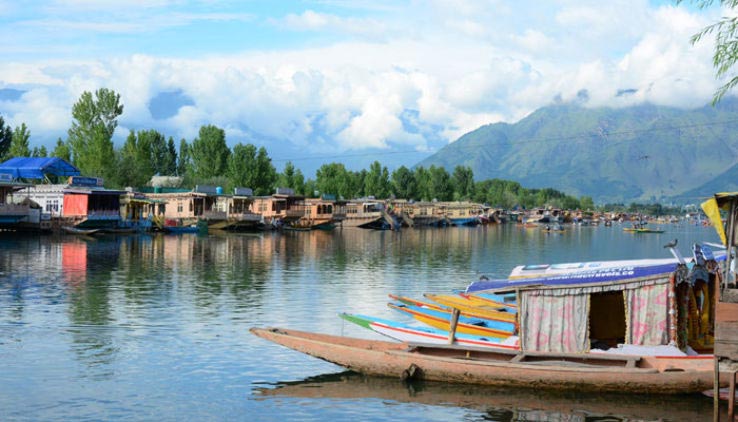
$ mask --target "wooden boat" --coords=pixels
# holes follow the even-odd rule
[[[343,319],[383,335],[399,341],[414,342],[419,342],[433,344],[449,344],[449,332],[431,327],[419,327],[388,320],[357,314],[342,313],[338,315]],[[491,337],[476,336],[460,333],[455,333],[453,343],[461,345],[483,347],[498,347],[510,349],[518,349],[515,345],[500,344],[502,339]]]
[[[91,235],[97,233],[101,231],[101,229],[84,229],[68,226],[62,226],[62,230],[65,232],[69,234],[82,235]]]
[[[251,333],[267,340],[367,375],[387,376],[400,378],[487,385],[560,389],[583,391],[676,394],[701,392],[713,386],[712,357],[664,357],[569,353],[548,353],[526,352],[514,350],[404,343],[362,339],[279,328],[250,328]]]
[[[460,315],[458,321],[457,332],[501,339],[507,338],[515,332],[515,324],[506,322],[496,321]],[[451,311],[441,311],[428,309],[411,305],[388,303],[390,308],[406,314],[423,323],[436,328],[448,331],[451,325]]]
[[[485,286],[496,294],[516,293],[519,310],[519,351],[490,348],[375,341],[281,329],[251,329],[255,334],[282,345],[366,374],[500,386],[642,393],[690,393],[704,391],[714,386],[725,387],[732,372],[714,372],[715,365],[712,340],[715,336],[715,327],[709,315],[714,302],[707,292],[715,292],[721,284],[720,265],[713,259],[705,259],[689,268],[685,264],[622,269],[609,268],[599,272],[576,273],[535,279],[486,281]],[[698,295],[702,304],[694,307],[689,304]]]
[[[479,318],[483,318],[495,321],[501,321],[510,323],[514,323],[518,316],[513,312],[508,312],[507,308],[493,307],[487,306],[484,302],[457,295],[427,294],[423,295],[429,299],[442,305],[452,308],[458,309],[463,312]]]
[[[639,233],[664,233],[664,230],[638,227],[627,227],[622,229],[626,232]]]
[[[171,234],[197,233],[202,229],[196,225],[188,225],[184,226],[163,226],[162,228],[164,232]]]

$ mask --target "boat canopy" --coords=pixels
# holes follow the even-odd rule
[[[518,317],[521,350],[540,352],[584,353],[594,349],[619,350],[620,345],[640,347],[654,347],[675,344],[685,353],[688,345],[696,350],[711,349],[713,335],[709,315],[714,306],[711,299],[717,282],[716,273],[720,269],[716,261],[711,261],[707,265],[692,263],[691,267],[675,263],[655,265],[614,267],[529,279],[481,280],[470,285],[466,292],[486,290],[496,293],[515,292],[519,306]],[[694,315],[685,307],[691,300],[697,304]]]
[[[80,171],[74,166],[61,158],[55,157],[14,157],[0,164],[0,174],[9,174],[15,179],[43,179],[46,174],[58,176],[76,176],[80,175]]]
[[[493,290],[501,293],[514,291],[518,289],[535,286],[578,286],[603,284],[663,274],[669,274],[675,271],[677,262],[663,264],[636,266],[607,267],[591,270],[567,273],[543,277],[515,279],[481,280],[473,282],[465,289],[469,293],[486,290]]]

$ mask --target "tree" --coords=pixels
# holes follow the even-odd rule
[[[429,201],[433,199],[430,187],[430,174],[428,170],[421,166],[414,169],[414,178],[416,182],[416,190],[418,195],[418,199]]]
[[[12,129],[8,126],[5,125],[4,119],[0,115],[0,162],[5,161],[6,159],[6,155],[11,146],[13,134]]]
[[[372,195],[377,198],[388,198],[390,191],[390,187],[389,174],[387,168],[382,166],[378,161],[374,161],[370,166],[370,168],[366,178],[364,181],[364,190],[366,195]]]
[[[268,155],[266,148],[262,146],[259,149],[256,156],[256,168],[254,174],[256,188],[254,190],[255,194],[264,195],[268,195],[274,191],[276,180],[277,182],[277,172],[271,162],[271,159]]]
[[[226,143],[224,130],[212,125],[207,125],[200,128],[198,138],[195,139],[189,149],[192,165],[193,177],[197,180],[201,181],[210,179],[219,176],[226,175],[230,151]]]
[[[594,201],[593,201],[592,197],[588,196],[583,196],[579,198],[581,210],[585,210],[594,211],[595,209]]]
[[[430,193],[432,197],[441,201],[451,201],[453,197],[453,187],[451,184],[451,178],[445,168],[432,165],[429,169],[430,181]]]
[[[337,163],[331,163],[327,164],[323,164],[316,172],[315,188],[322,194],[333,194],[339,197],[350,198],[349,185],[349,173],[343,164]]]
[[[31,156],[34,157],[47,157],[48,153],[46,147],[44,146],[40,146],[42,147],[34,147],[33,151],[31,152]]]
[[[408,199],[414,199],[418,198],[417,185],[413,172],[405,166],[401,166],[391,173],[392,188],[392,192],[397,198]]]
[[[174,141],[171,135],[168,140],[167,146],[167,150],[166,154],[165,159],[162,164],[161,173],[163,175],[167,175],[174,176],[177,172],[177,153]]]
[[[22,123],[21,126],[17,127],[13,130],[10,148],[7,153],[6,158],[21,157],[27,157],[31,155],[29,144],[30,133],[25,123]]]
[[[473,170],[467,166],[456,166],[453,175],[453,183],[456,200],[468,200],[472,198],[474,191],[474,183]]]
[[[55,148],[52,152],[52,156],[60,158],[68,162],[71,162],[71,152],[68,144],[64,142],[61,138],[58,138]]]
[[[235,187],[248,187],[253,189],[255,195],[267,195],[272,193],[277,177],[276,171],[272,165],[265,148],[262,147],[257,150],[255,146],[251,144],[244,145],[239,143],[233,149],[233,153],[229,156],[227,172],[229,182]]]
[[[716,70],[716,78],[720,79],[728,74],[738,61],[738,20],[733,12],[730,16],[724,16],[719,21],[709,25],[696,34],[692,36],[691,40],[692,44],[696,44],[708,35],[714,34],[715,38],[715,50],[713,56],[713,65]],[[713,100],[713,105],[721,100],[724,95],[738,84],[738,76],[733,76],[730,80],[719,88],[714,95]],[[734,10],[738,9],[738,0],[718,0],[721,7]],[[696,4],[699,8],[704,9],[709,7],[715,3],[715,0],[691,0],[691,3]],[[685,0],[676,0],[677,5]]]
[[[289,160],[285,165],[283,172],[278,175],[277,182],[277,186],[282,187],[287,187],[292,189],[296,192],[307,196],[305,189],[305,182],[304,177],[300,169],[296,169],[292,163]]]
[[[254,182],[253,178],[252,171],[256,164],[256,147],[251,144],[244,145],[238,142],[234,147],[228,161],[227,175],[230,184],[234,187],[247,187],[255,190]]]
[[[116,156],[118,164],[117,166],[116,183],[121,186],[143,186],[150,180],[154,173],[151,161],[148,140],[146,136],[142,138],[131,130],[122,148],[117,152]],[[139,135],[143,133],[139,131]]]
[[[123,113],[123,106],[120,102],[120,95],[111,90],[100,88],[95,93],[94,99],[92,93],[85,91],[72,109],[73,123],[68,132],[68,141],[73,162],[84,175],[106,177],[115,173],[115,152],[112,137],[117,125],[117,118]]]
[[[179,155],[177,161],[176,172],[177,176],[181,177],[185,177],[190,171],[191,165],[191,159],[189,151],[189,146],[186,140],[184,138],[180,140]]]

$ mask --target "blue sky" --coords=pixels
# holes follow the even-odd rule
[[[266,147],[278,168],[289,158],[310,177],[322,162],[339,161],[359,170],[376,159],[391,168],[413,164],[470,131],[490,122],[514,122],[557,99],[573,101],[583,89],[589,93],[587,106],[619,107],[645,102],[680,107],[699,107],[708,102],[718,85],[711,64],[712,40],[692,46],[688,37],[726,12],[715,8],[705,11],[664,1],[524,1],[480,0],[390,1],[341,0],[267,1],[85,0],[20,2],[0,0],[0,37],[3,41],[3,60],[0,64],[0,114],[12,127],[26,122],[31,131],[31,144],[52,146],[58,137],[64,139],[71,122],[71,108],[82,92],[104,87],[120,92],[124,106],[115,140],[121,143],[130,130],[156,129],[168,136],[191,141],[204,123],[225,128],[229,145],[246,142]]]

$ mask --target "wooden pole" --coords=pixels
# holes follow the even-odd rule
[[[456,308],[453,308],[450,324],[449,329],[448,344],[453,344],[455,341],[455,334],[458,323],[458,321],[460,314],[460,310]]]
[[[714,355],[714,381],[713,392],[714,396],[713,407],[713,422],[719,422],[720,417],[719,412],[719,357]]]
[[[734,418],[735,397],[736,379],[736,371],[731,372],[731,376],[729,386],[728,409],[728,420],[733,422]]]

